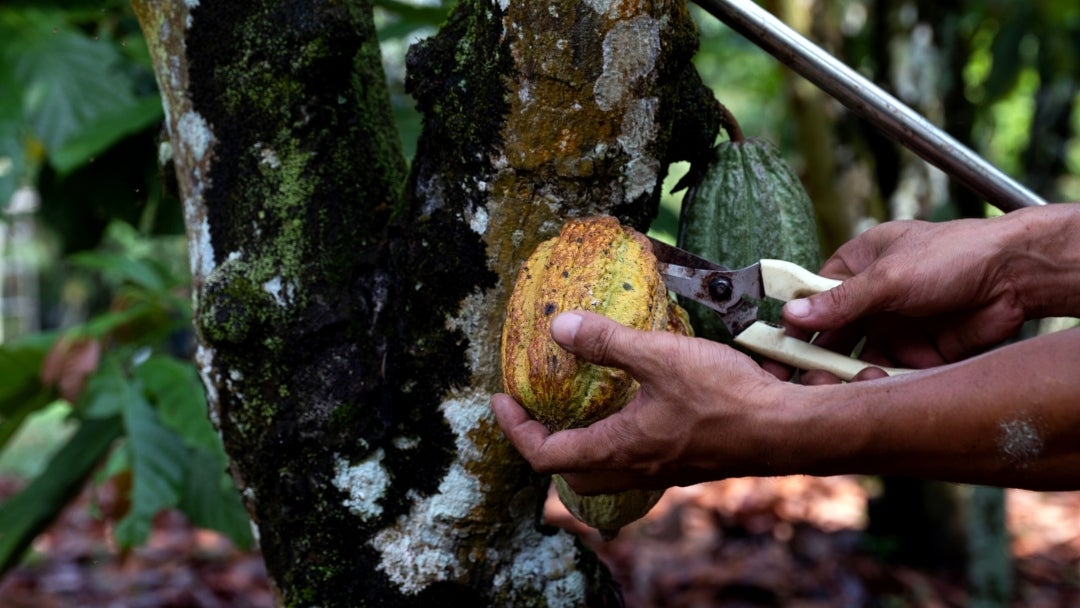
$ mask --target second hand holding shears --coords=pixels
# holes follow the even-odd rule
[[[891,376],[911,371],[907,369],[878,366],[811,344],[786,334],[784,329],[758,319],[758,303],[767,297],[784,302],[826,291],[838,285],[840,281],[819,276],[793,263],[781,260],[764,259],[743,269],[730,270],[681,249],[651,238],[654,253],[659,261],[658,268],[669,290],[683,297],[700,303],[716,312],[732,336],[734,343],[761,355],[802,370],[825,370],[847,381],[867,367],[878,367]]]

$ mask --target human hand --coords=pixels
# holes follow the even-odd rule
[[[774,421],[782,415],[782,391],[794,385],[782,383],[743,354],[722,344],[660,331],[647,332],[631,329],[595,313],[575,311],[558,315],[551,324],[552,336],[564,349],[591,362],[625,369],[641,384],[638,393],[622,410],[587,427],[551,433],[505,393],[492,396],[492,404],[498,423],[513,444],[539,473],[560,473],[579,494],[611,493],[634,488],[663,488],[734,476],[776,474],[772,444],[783,439]]]
[[[798,333],[822,332],[814,343],[848,353],[862,336],[867,338],[859,358],[875,364],[925,368],[963,359],[994,346],[1015,334],[1025,320],[1025,312],[1012,277],[1007,273],[1004,224],[989,220],[960,220],[943,223],[900,221],[879,225],[841,247],[821,268],[822,275],[845,280],[839,287],[808,298],[788,302],[783,311],[784,322]]]

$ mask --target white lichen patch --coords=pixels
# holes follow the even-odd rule
[[[1031,465],[1039,456],[1043,448],[1043,441],[1035,424],[1028,418],[1019,418],[1014,420],[1007,420],[999,423],[998,447],[1003,456],[1014,465],[1023,468]]]
[[[617,2],[614,0],[585,0],[585,4],[601,15],[606,15],[611,11],[612,7]]]
[[[639,79],[651,73],[654,68],[660,52],[660,32],[661,22],[647,15],[643,15],[615,24],[605,37],[603,43],[603,66],[601,75],[594,84],[593,95],[596,103],[603,111],[608,111],[618,106],[630,91],[632,85]]]
[[[372,539],[372,545],[381,555],[379,567],[405,594],[416,594],[435,582],[455,580],[467,574],[467,566],[458,558],[459,539],[446,532],[460,527],[461,521],[470,517],[473,511],[484,500],[484,491],[478,479],[470,473],[467,464],[482,457],[481,452],[468,436],[490,414],[488,404],[490,395],[482,391],[470,390],[450,397],[439,407],[456,437],[458,461],[452,463],[434,495],[416,498],[409,513],[400,517],[394,526],[381,531]]]
[[[478,234],[484,235],[488,229],[489,215],[487,210],[484,206],[477,205],[466,210],[465,217],[471,229]]]
[[[498,572],[493,582],[496,589],[502,589],[515,600],[519,600],[523,606],[538,595],[544,598],[544,605],[550,608],[561,607],[571,608],[585,605],[586,578],[577,568],[578,551],[570,534],[562,533],[543,537],[529,529],[514,546],[522,548],[509,567]]]
[[[281,277],[277,276],[263,283],[262,287],[265,292],[269,294],[276,304],[283,307],[288,305],[289,302],[293,300],[295,292],[295,287],[293,283],[289,282],[284,282]]]
[[[185,197],[184,202],[185,221],[187,225],[189,259],[192,273],[194,277],[203,278],[208,277],[215,267],[213,246],[211,240],[209,223],[202,209],[201,195],[198,200],[193,197]]]
[[[416,449],[420,444],[420,438],[415,436],[397,436],[392,439],[392,445],[397,449],[401,451]]]
[[[260,159],[259,164],[267,166],[273,169],[280,168],[282,164],[280,159],[275,150],[257,143],[255,146],[256,151]]]
[[[645,152],[649,144],[656,139],[659,130],[655,119],[659,108],[659,99],[655,97],[634,100],[628,105],[621,122],[619,134],[616,139],[625,152],[630,155],[639,155]]]
[[[207,220],[203,193],[209,186],[209,177],[210,152],[215,139],[205,120],[196,112],[189,110],[181,115],[176,124],[174,133],[170,133],[174,146],[173,153],[177,155],[177,166],[188,173],[189,190],[183,202],[188,238],[189,257],[192,273],[197,283],[209,275],[213,270],[215,265],[213,248],[211,243],[210,228]]]
[[[483,291],[475,290],[463,299],[456,314],[446,319],[446,327],[451,330],[459,330],[468,340],[468,345],[466,349],[466,358],[470,371],[475,372],[486,369],[497,369],[496,352],[494,345],[498,343],[498,336],[492,335],[486,319],[490,305],[490,300]]]
[[[427,180],[418,181],[416,189],[417,195],[423,202],[421,213],[421,218],[426,218],[432,215],[438,210],[445,206],[446,190],[443,183],[441,174],[435,173]]]
[[[164,166],[171,162],[172,162],[174,156],[171,142],[167,141],[161,141],[158,146],[158,165]]]
[[[373,279],[372,286],[372,299],[374,307],[372,315],[371,327],[374,328],[379,326],[378,320],[383,309],[388,302],[389,296],[389,288],[390,280],[384,271],[377,271]]]
[[[390,477],[382,463],[385,453],[381,448],[371,453],[366,459],[353,466],[336,454],[334,485],[348,496],[343,503],[349,510],[363,521],[368,521],[381,515],[383,511],[380,501],[385,495],[387,489],[390,485]]]
[[[653,189],[656,185],[661,167],[659,160],[655,158],[645,157],[641,157],[630,160],[623,168],[625,178],[625,197],[627,201],[632,201]]]
[[[434,582],[454,580],[466,574],[466,565],[457,558],[458,540],[447,533],[457,521],[467,516],[474,506],[480,503],[483,497],[478,481],[459,464],[455,462],[441,482],[436,493],[417,502],[408,515],[400,518],[394,527],[383,530],[374,537],[372,544],[381,554],[379,568],[406,594],[416,594]]]
[[[648,147],[656,138],[659,130],[655,119],[659,108],[659,100],[654,97],[634,100],[628,104],[621,123],[617,140],[630,160],[623,168],[625,178],[625,196],[627,201],[632,201],[653,189],[656,185],[661,168],[661,163],[649,153]]]
[[[523,108],[528,106],[532,99],[532,85],[530,81],[526,80],[522,80],[518,89],[518,98]]]
[[[179,134],[179,141],[190,153],[192,159],[197,162],[201,162],[206,156],[215,139],[208,125],[203,117],[192,109],[182,115],[177,122],[177,127]]]
[[[461,460],[467,463],[482,459],[483,455],[469,435],[481,426],[482,422],[489,419],[491,415],[489,404],[491,395],[486,392],[474,389],[470,389],[451,396],[441,404],[440,409],[454,434],[457,452]]]
[[[195,359],[200,377],[205,389],[209,412],[209,417],[215,429],[220,433],[220,398],[217,387],[216,374],[213,367],[215,352],[212,348],[201,343],[196,347]]]

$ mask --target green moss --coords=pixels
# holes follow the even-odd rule
[[[424,131],[420,145],[421,154],[427,142],[437,142],[441,146],[451,146],[446,157],[466,164],[472,171],[450,173],[456,175],[480,175],[488,169],[486,153],[494,149],[509,105],[505,81],[512,68],[509,52],[501,38],[502,15],[490,10],[483,0],[463,0],[455,9],[437,35],[413,45],[408,51],[406,89],[417,101],[417,107],[424,115]]]

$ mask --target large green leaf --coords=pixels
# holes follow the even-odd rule
[[[129,397],[130,385],[123,373],[121,366],[115,355],[107,354],[101,361],[98,367],[88,379],[86,386],[75,407],[83,418],[104,418],[116,416],[122,413],[124,401]]]
[[[226,473],[224,455],[212,452],[205,449],[197,449],[192,451],[187,481],[179,507],[188,517],[194,525],[218,531],[224,534],[240,547],[245,549],[251,547],[254,541],[249,517],[241,502],[240,497],[231,477]]]
[[[22,108],[18,98],[14,93],[18,88],[9,58],[12,51],[11,44],[13,30],[0,22],[0,212],[7,206],[14,192],[23,182],[27,165],[24,134],[21,129],[22,121]]]
[[[1026,9],[1020,4],[1020,10],[1013,10],[995,37],[991,46],[992,58],[991,69],[984,84],[987,100],[992,102],[1001,99],[1014,88],[1025,65],[1020,51],[1022,39],[1030,32],[1031,27],[1029,16],[1032,12]]]
[[[119,417],[84,421],[75,433],[53,457],[43,472],[32,480],[23,490],[0,505],[0,576],[17,563],[22,554],[36,536],[46,529],[68,503],[81,489],[84,482],[121,432],[122,425]]]
[[[132,80],[120,68],[124,58],[112,41],[92,38],[77,29],[66,24],[60,14],[28,12],[19,16],[21,22],[6,50],[16,82],[22,85],[18,93],[22,101],[23,113],[33,133],[44,145],[48,153],[57,150],[71,138],[103,118],[137,106]]]
[[[153,292],[161,292],[165,290],[167,281],[159,268],[147,260],[139,259],[123,253],[117,253],[102,251],[86,251],[71,255],[69,259],[72,263],[88,269],[99,270],[108,278],[118,283],[127,281]]]
[[[161,121],[163,117],[163,108],[159,95],[141,99],[130,105],[121,105],[89,121],[82,130],[65,139],[62,145],[50,153],[49,160],[52,166],[62,175],[85,164],[123,137],[139,132],[148,127]]]
[[[177,433],[193,448],[199,448],[221,454],[224,463],[224,455],[219,438],[209,420],[204,390],[193,364],[165,355],[154,355],[139,366],[134,372],[151,400],[156,406],[159,417],[164,424]]]
[[[38,374],[47,350],[43,345],[7,345],[0,347],[0,404],[0,448],[2,448],[18,429],[29,415],[51,402],[54,391],[42,385]]]
[[[7,404],[29,391],[34,391],[40,385],[39,374],[47,349],[39,345],[30,346],[24,345],[11,344],[0,346],[0,378],[4,378],[0,385],[0,416],[2,416]]]
[[[143,543],[148,538],[152,524],[152,519],[160,510],[176,506],[187,474],[187,460],[189,452],[180,436],[162,424],[157,413],[133,385],[124,403],[123,417],[132,467],[133,481],[130,512],[117,524],[115,535],[119,544],[125,548]]]
[[[190,447],[186,479],[179,506],[195,525],[220,531],[241,547],[250,547],[253,541],[249,519],[231,477],[226,472],[227,461],[220,439],[209,421],[206,400],[201,382],[192,364],[169,356],[153,355],[136,369],[135,375],[156,407],[162,423],[180,435]]]
[[[23,184],[27,166],[27,160],[23,143],[23,138],[17,122],[0,119],[0,212],[6,208],[17,188]],[[0,82],[0,98],[3,91],[8,90]]]

